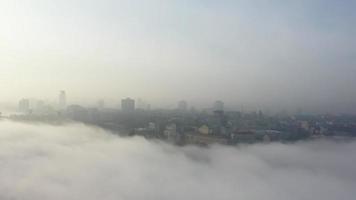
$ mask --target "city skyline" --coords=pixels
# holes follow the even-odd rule
[[[95,102],[84,103],[84,104],[75,101],[71,101],[67,104],[66,90],[60,90],[57,100],[53,99],[34,98],[24,97],[19,100],[18,99],[18,103],[15,102],[8,105],[1,111],[9,112],[11,113],[15,111],[23,111],[21,104],[25,99],[27,102],[27,109],[38,109],[40,104],[41,105],[51,106],[54,109],[65,110],[67,106],[72,105],[80,105],[85,107],[98,108],[104,108],[124,110],[123,106],[126,100],[133,101],[133,106],[129,106],[129,110],[134,110],[138,109],[142,110],[159,109],[177,110],[186,111],[194,109],[195,110],[210,110],[208,109],[217,110],[237,111],[242,112],[257,112],[262,111],[271,114],[285,113],[291,115],[301,113],[314,115],[323,114],[354,114],[351,112],[333,112],[325,110],[316,110],[310,109],[303,107],[292,107],[288,108],[284,107],[280,107],[276,109],[272,109],[269,107],[260,106],[258,107],[249,107],[242,104],[239,106],[235,106],[227,105],[225,109],[225,102],[220,100],[216,100],[204,105],[195,104],[191,102],[184,100],[180,100],[176,102],[171,102],[167,105],[153,105],[141,98],[137,98],[125,97],[119,100],[108,103],[105,99],[100,98]]]
[[[116,1],[110,0],[100,1],[15,1],[5,0],[0,3],[1,26],[0,33],[0,68],[2,72],[0,86],[0,104],[14,104],[23,97],[53,99],[53,92],[65,88],[71,95],[71,102],[89,104],[98,101],[97,95],[111,106],[126,96],[145,99],[158,107],[173,107],[179,99],[184,99],[197,107],[206,107],[213,101],[220,99],[236,110],[241,107],[257,109],[265,107],[272,110],[287,109],[292,110],[301,107],[312,112],[355,113],[356,103],[355,81],[356,47],[354,36],[356,32],[353,24],[356,19],[354,12],[355,3],[351,1],[309,1],[287,2],[279,0],[271,1],[225,1],[221,2],[207,1],[184,2],[178,1]]]
[[[231,200],[353,200],[356,195],[356,13],[356,0],[108,0],[0,0],[0,200]]]

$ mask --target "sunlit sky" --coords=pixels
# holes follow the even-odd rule
[[[16,103],[21,98],[39,98],[55,101],[59,91],[63,89],[67,91],[69,103],[93,104],[99,99],[104,99],[116,106],[123,97],[142,98],[149,102],[155,107],[174,107],[177,100],[183,99],[198,107],[206,107],[218,99],[222,99],[229,108],[239,109],[242,105],[253,108],[288,109],[301,108],[312,111],[335,112],[356,112],[356,11],[356,0],[302,0],[298,1],[268,0],[225,0],[219,1],[205,0],[122,0],[59,0],[55,1],[41,0],[0,0],[0,103]]]

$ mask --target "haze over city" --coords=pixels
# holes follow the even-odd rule
[[[356,197],[356,39],[356,0],[302,0],[294,1],[272,0],[114,0],[0,0],[0,200],[118,200],[336,200],[350,200]]]
[[[356,71],[355,26],[355,1],[308,1],[304,0],[295,2],[275,1],[162,1],[158,0],[146,1],[86,1],[82,0],[68,1],[19,1],[2,0],[0,4],[0,65],[1,73],[0,88],[1,92],[0,101],[3,105],[16,105],[18,100],[24,97],[55,101],[59,90],[66,90],[70,96],[67,101],[89,105],[103,99],[112,107],[119,106],[120,99],[126,97],[147,99],[155,108],[173,108],[178,100],[185,99],[192,105],[201,108],[208,107],[217,99],[223,100],[230,109],[239,110],[243,106],[248,109],[293,110],[300,108],[309,112],[328,113],[355,113],[356,92],[354,88]]]

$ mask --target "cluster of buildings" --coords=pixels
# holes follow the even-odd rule
[[[121,99],[121,109],[116,109],[104,108],[104,101],[99,101],[97,106],[88,108],[80,105],[67,105],[66,96],[66,91],[60,91],[58,98],[58,104],[55,106],[51,106],[41,101],[35,101],[28,99],[21,99],[19,103],[19,110],[25,115],[17,115],[12,117],[16,119],[39,120],[67,120],[78,121],[108,129],[115,133],[128,136],[139,135],[148,138],[165,140],[169,142],[181,145],[188,144],[207,145],[217,143],[221,144],[234,145],[240,143],[270,142],[273,141],[291,141],[309,138],[333,136],[344,137],[356,136],[356,116],[334,115],[266,115],[261,111],[248,113],[235,111],[226,111],[224,107],[224,102],[219,100],[214,102],[210,109],[200,110],[192,109],[188,109],[188,103],[182,100],[177,103],[176,109],[157,109],[151,110],[150,105],[141,100],[136,101],[130,98]]]
[[[207,145],[216,143],[220,144],[233,145],[240,143],[269,142],[272,141],[288,140],[292,136],[286,131],[281,131],[270,129],[267,127],[244,126],[238,123],[246,119],[242,116],[236,116],[236,112],[229,112],[225,113],[223,109],[223,103],[220,101],[216,101],[211,112],[200,112],[194,113],[188,112],[182,114],[179,102],[177,111],[172,113],[166,113],[166,119],[156,120],[154,124],[149,126],[146,128],[136,128],[133,132],[134,135],[142,135],[148,138],[158,138],[166,140],[172,143],[184,145],[185,144]]]
[[[66,100],[66,92],[63,90],[59,92],[58,101],[56,104],[49,103],[42,100],[26,98],[21,99],[18,104],[18,110],[20,113],[27,114],[51,115],[55,115],[58,111],[62,111],[66,109],[67,105]]]

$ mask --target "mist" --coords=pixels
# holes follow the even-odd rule
[[[0,125],[0,199],[34,199],[88,199],[123,199],[127,200],[150,199],[255,199],[280,200],[284,199],[309,200],[319,199],[328,200],[342,199],[349,200],[355,196],[356,180],[356,141],[338,141],[326,140],[308,141],[291,144],[272,143],[268,144],[244,145],[233,147],[215,145],[207,148],[203,148],[191,146],[181,147],[173,146],[160,141],[146,140],[141,137],[120,137],[101,129],[80,124],[69,124],[61,126],[21,123],[3,120]]]
[[[0,102],[11,102],[15,105],[20,98],[55,99],[59,90],[67,90],[70,103],[92,104],[100,98],[116,107],[121,98],[129,97],[145,99],[155,107],[169,108],[181,99],[186,99],[192,105],[199,107],[209,106],[217,99],[222,100],[233,109],[238,109],[242,106],[253,109],[269,108],[275,110],[303,108],[307,111],[316,112],[355,113],[355,100],[356,46],[354,36],[356,32],[354,24],[356,17],[354,11],[356,7],[354,1],[309,1],[287,2],[279,0],[269,1],[261,0],[254,2],[244,0],[234,1],[164,1],[158,0],[146,1],[108,0],[100,1],[68,0],[52,2],[40,1],[22,1],[2,0],[0,4],[0,68],[1,72],[0,83]]]

